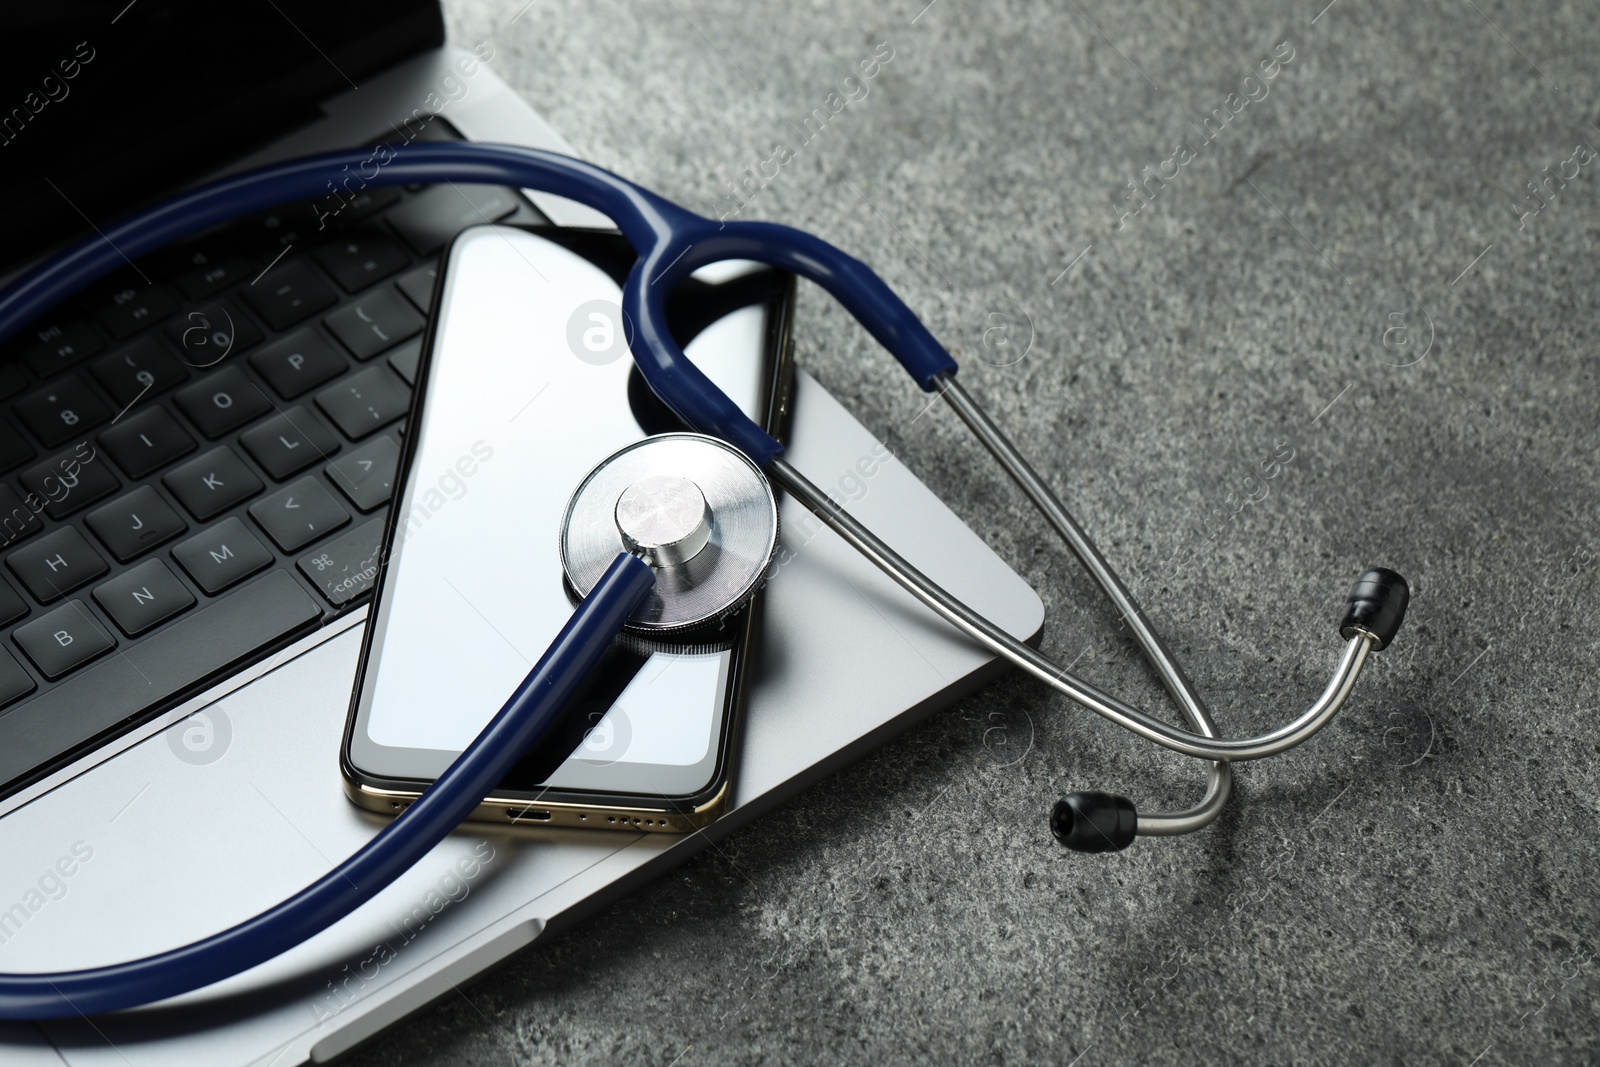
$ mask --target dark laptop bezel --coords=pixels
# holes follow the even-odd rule
[[[12,55],[0,70],[0,262],[12,268],[46,248],[202,175],[318,116],[321,102],[414,55],[444,44],[444,24],[438,0],[277,0],[272,4],[233,4],[202,0],[109,0],[87,5],[6,5],[0,13],[0,37]]]

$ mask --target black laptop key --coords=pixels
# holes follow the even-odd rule
[[[26,501],[7,485],[0,485],[0,549],[7,548],[40,531],[43,527],[38,515],[45,502],[37,496]]]
[[[232,285],[251,279],[255,275],[252,266],[241,254],[241,250],[230,242],[213,241],[176,250],[183,254],[175,258],[173,266],[178,272],[175,278],[176,285],[187,299],[198,300],[212,295]]]
[[[272,554],[244,525],[238,518],[230,517],[217,525],[180,543],[173,548],[172,555],[207,594],[215,594],[268,566],[273,560]]]
[[[425,314],[430,310],[437,276],[437,264],[430,263],[407,273],[396,282],[397,286],[418,309]]]
[[[127,649],[0,715],[0,783],[16,783],[93,740],[198,689],[313,625],[323,610],[287,571],[275,571],[131,644]]]
[[[327,317],[325,323],[357,360],[365,360],[419,333],[425,324],[423,317],[391,287],[384,287]]]
[[[79,376],[73,375],[28,395],[17,402],[15,411],[23,424],[48,447],[58,446],[111,418],[112,413]]]
[[[0,581],[0,625],[7,624],[27,614],[30,608],[27,602],[4,581]]]
[[[370,511],[382,505],[391,498],[400,451],[397,443],[391,436],[383,435],[372,440],[326,466],[325,473],[334,484],[361,511]]]
[[[250,506],[250,514],[284,552],[293,552],[348,523],[351,517],[315,477],[308,476]]]
[[[115,647],[115,641],[95,619],[83,601],[75,599],[35,620],[17,628],[13,635],[16,642],[45,676],[53,681]]]
[[[28,383],[26,376],[15,364],[8,361],[0,364],[0,399],[4,399],[14,395],[25,389]]]
[[[121,487],[105,458],[85,442],[80,442],[76,448],[56,455],[24,471],[19,477],[25,493],[42,502],[46,514],[53,519],[60,519],[112,494]]]
[[[295,245],[303,245],[327,234],[326,226],[319,228],[315,204],[293,204],[280,207],[229,225],[229,234],[239,239],[251,254],[259,256],[263,263],[269,263]]]
[[[238,305],[227,299],[191,307],[172,317],[168,322],[167,334],[188,366],[203,368],[214,366],[233,353],[243,351],[262,340],[262,333]]]
[[[34,451],[8,421],[0,418],[0,472],[8,471],[34,456]]]
[[[284,330],[303,321],[312,315],[332,305],[337,298],[335,290],[304,261],[292,260],[270,270],[242,290],[243,298],[267,323],[273,330]]]
[[[407,413],[410,407],[410,391],[387,366],[377,365],[368,368],[318,393],[316,403],[348,437],[359,439]]]
[[[376,517],[338,536],[299,559],[296,566],[314,584],[333,607],[341,607],[372,589],[375,582],[385,523],[384,517]]]
[[[190,238],[152,253],[147,259],[161,274],[175,274],[216,265],[224,261],[240,258],[245,254],[243,248],[228,235],[212,231],[203,236]]]
[[[14,337],[6,342],[3,349],[6,362],[11,362],[10,356],[17,355],[25,359],[28,353],[38,348],[58,344],[75,336],[91,345],[91,350],[80,352],[77,358],[82,358],[103,347],[105,342],[87,319],[78,317],[72,304],[63,304],[52,315],[38,320],[17,332]],[[88,333],[82,333],[79,329],[86,329]]]
[[[0,707],[11,703],[35,689],[37,685],[11,654],[0,648]]]
[[[223,260],[179,274],[174,281],[187,299],[195,300],[210,296],[230,286],[249,279],[252,275],[253,268],[247,260],[239,258]]]
[[[59,528],[44,537],[13,553],[7,559],[8,565],[38,601],[46,603],[59,598],[106,573],[108,567],[105,561],[76,528],[69,526]]]
[[[93,593],[94,598],[124,633],[131,637],[142,633],[193,606],[196,602],[195,598],[164,562],[153,558],[97,587]]]
[[[468,226],[492,222],[513,213],[522,201],[509,189],[489,186],[452,184],[428,189],[388,214],[387,218],[417,253],[425,255],[438,251],[460,231]]]
[[[153,407],[119,420],[99,437],[99,443],[121,469],[131,477],[142,477],[193,451],[197,446],[194,440],[163,407]]]
[[[141,487],[89,513],[85,520],[92,531],[120,562],[127,562],[183,533],[188,528],[175,510],[150,485]]]
[[[347,196],[348,191],[339,193],[340,202],[336,205],[328,205],[326,200],[319,202],[313,210],[320,208],[318,220],[325,227],[338,226],[343,227],[358,223],[372,214],[397,202],[401,197],[400,189],[390,186],[380,187],[369,187]]]
[[[317,249],[314,256],[346,291],[355,293],[394,274],[409,263],[409,256],[394,242],[375,229],[360,229],[351,231]]]
[[[52,326],[38,332],[51,335],[41,338],[40,342],[27,350],[22,358],[39,378],[50,378],[104,348],[106,343],[99,333],[88,322],[81,321],[62,326]]]
[[[124,339],[163,320],[177,308],[177,302],[173,293],[162,285],[139,285],[121,287],[111,291],[106,299],[95,307],[94,316],[116,339]]]
[[[395,371],[410,386],[414,386],[421,356],[422,338],[414,338],[391,351],[386,360]]]
[[[318,418],[302,406],[296,406],[271,417],[242,435],[240,442],[273,479],[280,481],[332,456],[342,447],[336,436],[326,429]]]
[[[188,373],[159,337],[149,334],[93,362],[89,368],[96,380],[112,397],[119,407],[124,410],[136,402],[150,397],[187,379]]]
[[[184,463],[163,475],[163,481],[185,507],[200,521],[205,521],[256,494],[263,488],[261,481],[230,448],[224,446],[215,448]]]
[[[343,373],[349,367],[344,357],[315,330],[307,328],[296,332],[264,347],[250,356],[250,363],[267,381],[273,389],[286,399],[293,399]]]
[[[174,394],[178,406],[207,437],[215,439],[271,410],[273,403],[237,366],[229,366],[211,373]]]

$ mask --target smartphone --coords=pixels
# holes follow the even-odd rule
[[[419,796],[499,710],[574,610],[559,557],[560,522],[571,494],[594,466],[618,449],[651,434],[684,428],[643,382],[627,349],[630,330],[619,309],[621,286],[634,256],[619,236],[607,233],[490,225],[466,229],[446,251],[435,285],[434,302],[397,474],[399,483],[385,536],[340,759],[347,793],[362,808],[396,814]],[[667,644],[624,636],[566,710],[565,747],[542,762],[525,760],[475,812],[474,818],[504,822],[681,833],[707,824],[726,803],[760,599],[709,633]],[[781,438],[791,382],[790,327],[794,278],[755,264],[717,264],[683,283],[669,301],[669,325],[689,356],[758,423]]]

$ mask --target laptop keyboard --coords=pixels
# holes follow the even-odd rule
[[[8,795],[364,603],[371,592],[440,251],[461,228],[485,222],[547,223],[518,191],[481,186],[371,189],[355,194],[321,232],[309,206],[290,206],[245,219],[151,256],[18,334],[0,357],[0,768],[0,796]]]

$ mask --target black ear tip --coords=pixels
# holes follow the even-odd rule
[[[1409,586],[1405,579],[1395,571],[1384,568],[1374,568],[1362,573],[1350,591],[1348,608],[1340,627],[1341,636],[1347,640],[1363,632],[1377,638],[1373,651],[1380,651],[1390,644],[1403,622],[1409,601]]]
[[[1060,843],[1073,850],[1083,852],[1121,851],[1133,842],[1137,828],[1137,814],[1134,804],[1127,798],[1111,794],[1095,792],[1075,792],[1066,796],[1055,805],[1050,821],[1052,832]]]

